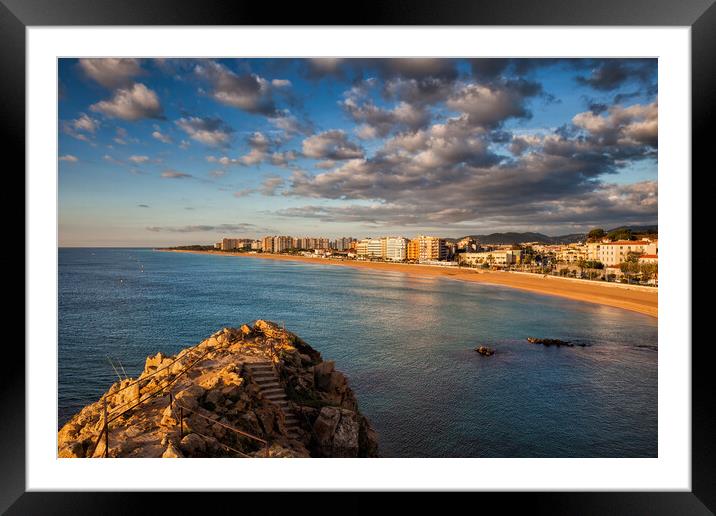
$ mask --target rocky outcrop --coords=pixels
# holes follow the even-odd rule
[[[483,346],[476,347],[475,350],[478,354],[485,356],[492,356],[495,352],[495,350],[486,346],[482,345]]]
[[[553,345],[556,346],[563,346],[572,347],[573,345],[571,342],[558,339],[544,338],[527,337],[527,341],[534,344],[541,344],[548,347]]]
[[[169,357],[161,353],[147,358],[144,369],[138,377],[117,382],[96,402],[85,407],[60,429],[58,436],[58,457],[157,457],[171,458],[198,457],[374,457],[378,455],[378,438],[367,418],[359,412],[357,400],[345,376],[335,369],[333,361],[323,361],[320,353],[294,334],[269,321],[258,320],[252,325],[223,329],[197,345]],[[105,405],[109,423],[109,449],[105,451],[105,438],[103,434]],[[272,374],[267,384],[267,369]]]

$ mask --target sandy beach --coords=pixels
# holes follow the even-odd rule
[[[330,266],[344,266],[365,269],[399,272],[417,276],[438,277],[504,286],[544,294],[625,309],[658,318],[658,293],[656,289],[618,284],[567,279],[556,277],[522,273],[498,272],[475,269],[382,262],[344,261],[320,258],[271,254],[232,253],[228,252],[157,249],[161,251],[200,254],[211,254],[220,256],[304,262]]]

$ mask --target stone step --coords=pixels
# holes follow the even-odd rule
[[[254,380],[260,385],[271,384],[275,383],[277,384],[279,383],[279,379],[275,377],[267,377],[263,378],[258,378],[260,379],[254,378]]]
[[[270,375],[256,376],[256,375],[252,378],[258,383],[276,381],[279,379],[277,375]]]
[[[278,393],[276,394],[263,395],[265,398],[273,402],[284,401],[282,400],[287,400],[286,394]]]
[[[264,394],[276,392],[285,393],[284,389],[279,385],[275,385],[277,386],[269,386],[267,387],[261,386],[261,392]]]
[[[258,381],[256,382],[262,390],[263,389],[271,388],[275,386],[280,386],[279,382],[275,380],[271,381]]]
[[[274,368],[273,364],[269,363],[252,363],[250,364],[246,364],[246,367],[252,370],[259,370],[274,369]]]

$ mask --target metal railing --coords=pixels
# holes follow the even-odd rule
[[[135,408],[160,394],[173,385],[194,366],[205,358],[211,350],[207,350],[203,354],[165,384],[159,386],[150,393],[143,395],[140,389],[138,398],[124,403],[116,407],[112,411],[108,411],[106,394],[103,400],[102,428],[92,448],[92,453],[88,456],[93,457],[99,444],[104,436],[105,445],[103,456],[107,459],[109,452],[109,435],[110,431],[109,424]],[[175,394],[169,391],[169,405],[174,418],[178,421],[180,440],[184,438],[184,412],[190,413],[207,420],[239,435],[254,441],[263,446],[265,458],[269,456],[269,442],[257,436],[239,429],[184,406],[175,399]],[[166,366],[116,391],[115,394],[146,380],[190,355],[188,353],[182,357],[176,359]],[[216,439],[219,445],[243,457],[251,457],[243,452]],[[192,432],[205,438],[209,437],[192,428]],[[178,417],[176,411],[177,406],[179,410]],[[132,405],[122,410],[124,406]]]
[[[105,443],[104,458],[108,457],[109,449],[109,424],[145,402],[155,397],[173,384],[208,354],[210,350],[206,350],[202,355],[164,385],[159,384],[158,388],[149,393],[144,398],[140,389],[137,400],[130,400],[114,408],[113,412],[109,412],[107,406],[107,394],[103,399],[103,425],[92,449],[91,457],[94,455],[103,435],[105,439]],[[160,370],[164,370],[181,360],[190,355],[190,352],[181,357],[176,359],[165,367],[137,380],[113,393],[114,395],[130,387],[146,380],[150,377],[156,375]],[[119,410],[130,404],[132,405],[123,410]]]

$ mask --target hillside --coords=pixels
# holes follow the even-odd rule
[[[531,232],[497,232],[499,233],[467,235],[456,240],[463,238],[472,238],[480,243],[490,245],[502,245],[519,244],[525,242],[537,242],[545,244],[566,244],[579,242],[586,240],[586,233],[578,233],[555,236],[549,236],[541,233]],[[651,234],[658,234],[658,225],[650,225],[648,226],[622,226],[606,230],[607,233],[618,230],[625,229],[630,229],[634,235]]]

